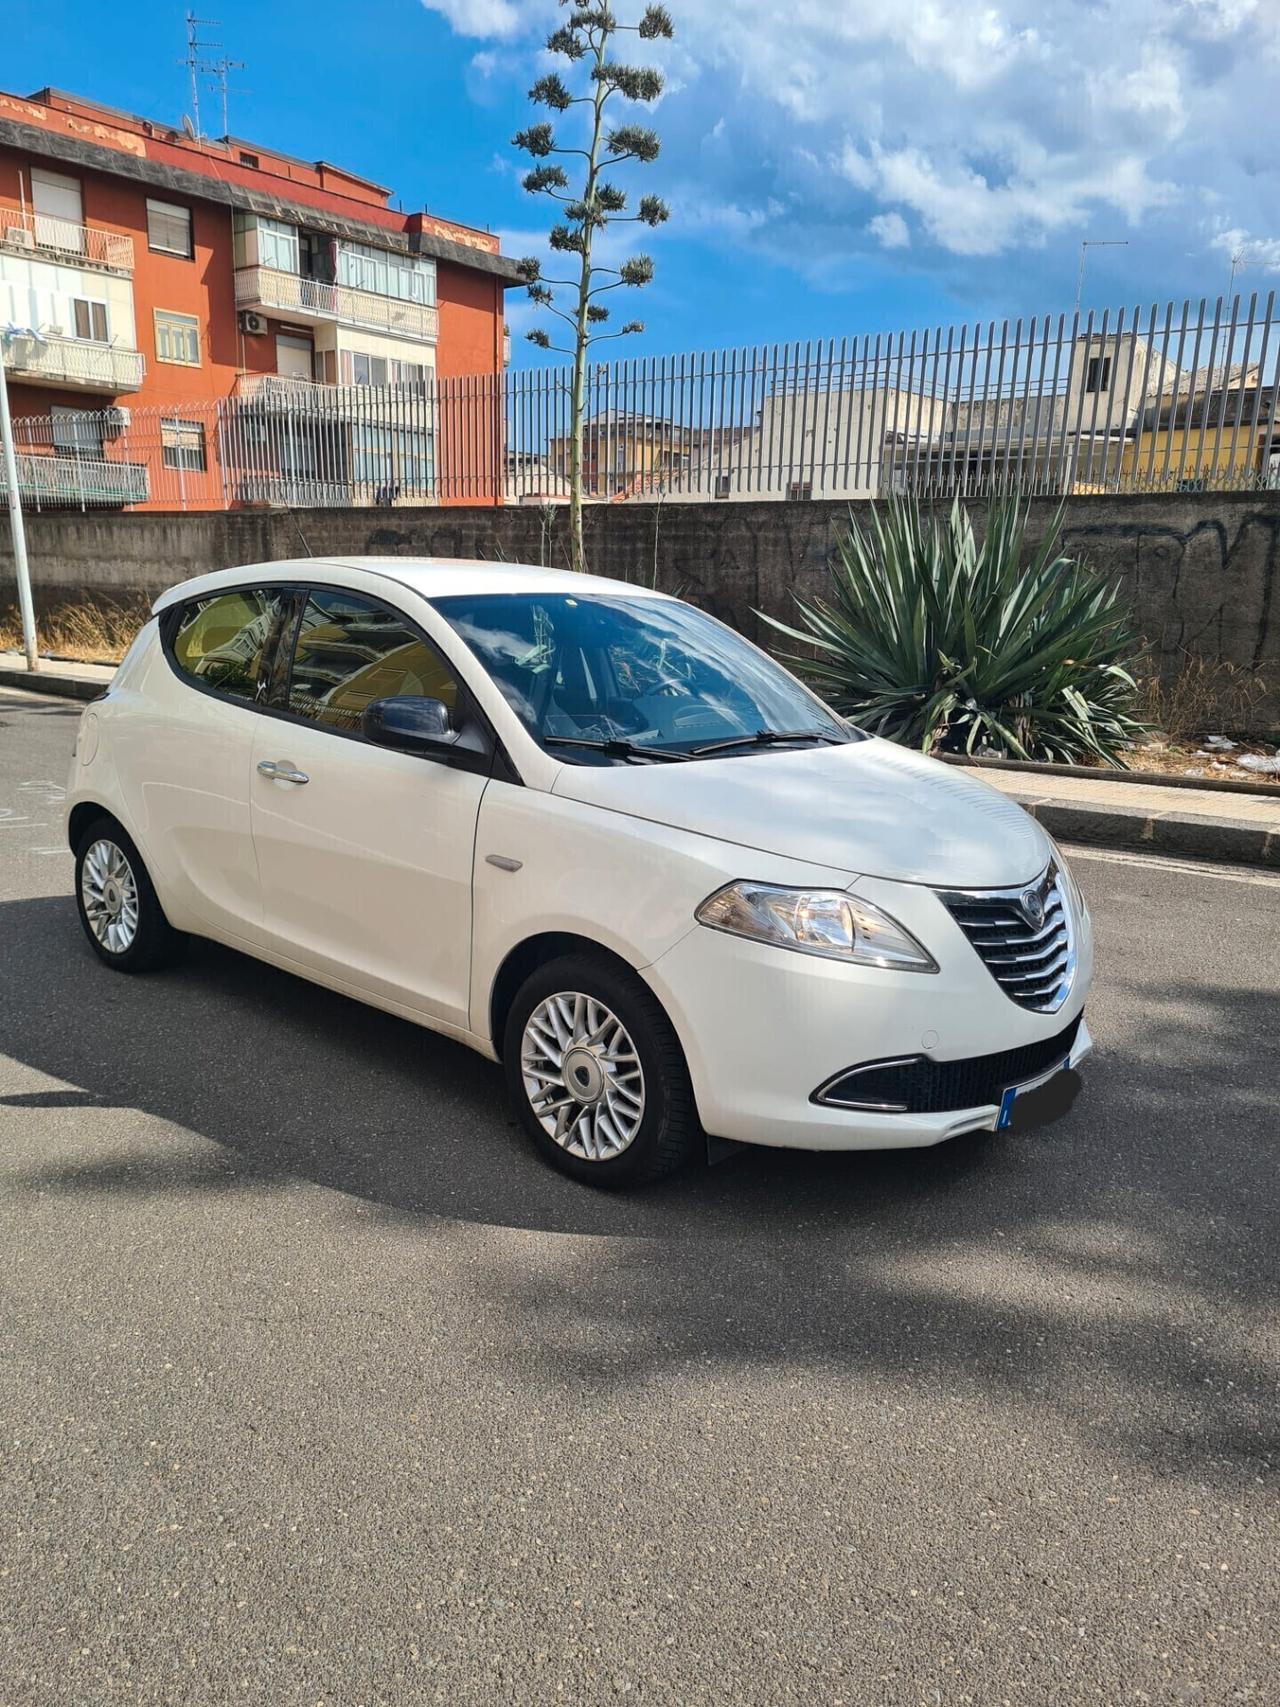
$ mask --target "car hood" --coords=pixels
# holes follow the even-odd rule
[[[888,741],[876,738],[820,748],[763,750],[685,763],[596,767],[564,765],[551,792],[591,805],[793,859],[830,866],[850,873],[942,886],[999,887],[1027,882],[1042,872],[1051,852],[1045,833],[1025,810],[981,780]]]

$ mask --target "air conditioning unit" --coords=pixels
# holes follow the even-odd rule
[[[23,226],[12,226],[5,229],[5,243],[11,247],[19,247],[29,249],[34,249],[36,245],[34,232]]]
[[[268,322],[265,316],[251,311],[246,311],[241,314],[241,326],[246,335],[261,336],[266,334],[268,330]]]
[[[131,411],[128,406],[110,406],[103,411],[103,424],[104,434],[108,436],[117,436],[131,426]]]

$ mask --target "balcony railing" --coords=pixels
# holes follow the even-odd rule
[[[144,357],[137,351],[65,337],[57,334],[19,335],[7,339],[3,345],[5,367],[17,381],[66,385],[115,394],[138,390],[142,383],[145,369]]]
[[[236,396],[243,401],[267,402],[282,405],[304,404],[326,388],[319,382],[301,377],[268,373],[243,373],[238,376],[236,384]]]
[[[296,318],[358,326],[417,341],[433,341],[437,338],[438,318],[434,307],[307,278],[288,272],[260,266],[237,269],[235,279],[237,308],[284,312]]]
[[[19,490],[23,499],[39,508],[72,505],[127,505],[145,503],[149,495],[148,471],[145,464],[81,456],[77,454],[55,452],[51,454],[20,453],[16,456]],[[7,496],[7,482],[3,464],[0,460],[0,494]]]
[[[235,400],[238,405],[258,411],[287,412],[295,423],[317,425],[333,422],[346,424],[377,423],[397,426],[416,431],[430,431],[435,389],[434,377],[394,385],[334,384],[285,375],[244,373],[237,378]]]
[[[82,265],[99,266],[112,271],[131,272],[134,267],[134,245],[131,237],[115,232],[92,228],[49,215],[0,207],[0,246],[9,251],[37,253]]]

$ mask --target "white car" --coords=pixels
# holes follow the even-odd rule
[[[769,656],[705,613],[650,589],[542,568],[461,561],[352,557],[272,563],[208,574],[167,591],[78,733],[67,807],[78,903],[90,944],[109,967],[138,972],[171,960],[187,933],[210,938],[455,1038],[501,1063],[522,1123],[545,1157],[579,1179],[618,1184],[655,1177],[713,1138],[823,1151],[926,1146],[970,1130],[1017,1124],[1033,1088],[1065,1086],[1092,1045],[1082,1012],[1093,965],[1089,913],[1055,846],[1033,818],[983,782],[847,725]]]

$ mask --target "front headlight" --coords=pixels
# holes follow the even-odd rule
[[[872,904],[842,891],[793,889],[741,880],[722,888],[700,905],[695,915],[699,923],[731,934],[830,959],[908,971],[937,972],[937,963],[903,927]]]

